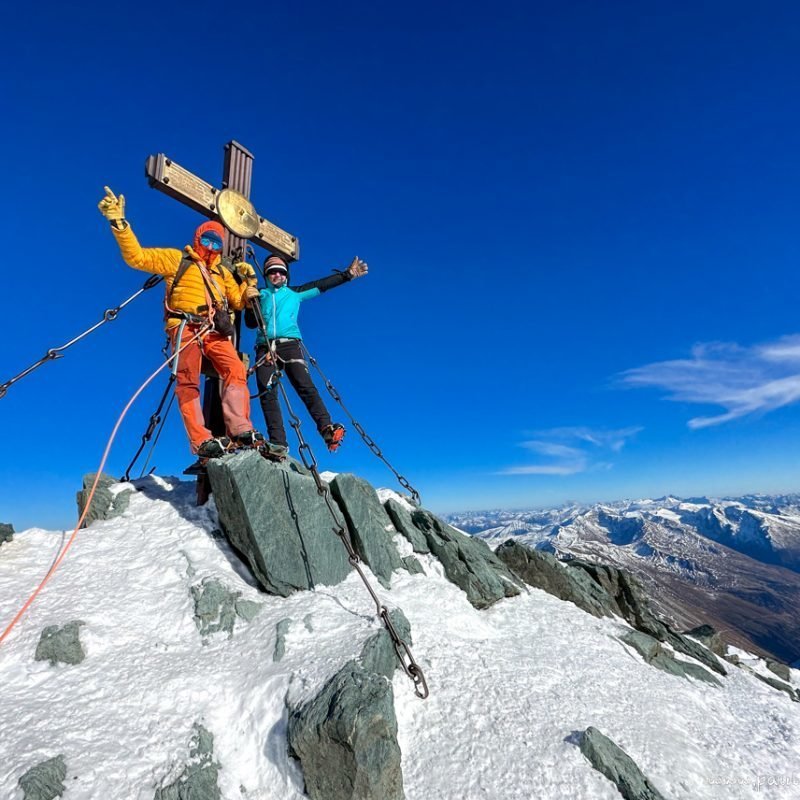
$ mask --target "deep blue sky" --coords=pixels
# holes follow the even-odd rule
[[[800,356],[798,302],[800,179],[800,10],[795,3],[578,3],[464,7],[455,15],[429,6],[392,10],[308,4],[292,16],[269,4],[242,5],[243,31],[224,21],[220,5],[32,7],[7,14],[2,52],[4,283],[7,301],[0,383],[79,331],[140,286],[146,276],[126,267],[96,207],[105,183],[126,195],[130,220],[144,245],[182,246],[200,221],[192,212],[146,186],[144,157],[159,150],[213,183],[220,179],[223,143],[234,137],[256,153],[253,198],[261,213],[300,236],[303,251],[294,282],[317,277],[359,255],[371,264],[369,277],[303,305],[304,338],[361,422],[435,510],[556,504],[565,500],[798,489]],[[128,398],[161,359],[160,290],[153,290],[100,332],[10,389],[0,406],[8,454],[0,460],[0,519],[18,526],[68,526],[82,473],[95,469],[114,421]],[[128,415],[107,470],[123,473],[163,387],[159,380]],[[322,467],[360,473],[380,486],[392,480],[352,432],[335,458],[317,446]],[[176,412],[154,458],[160,473],[177,474],[191,460]]]

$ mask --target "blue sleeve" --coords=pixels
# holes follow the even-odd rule
[[[307,299],[319,296],[322,292],[317,288],[314,288],[299,292],[296,292],[298,298],[301,302]]]

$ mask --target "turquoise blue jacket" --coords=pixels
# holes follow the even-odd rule
[[[269,338],[302,338],[298,323],[298,316],[300,305],[304,300],[319,296],[321,292],[319,288],[312,288],[301,291],[296,290],[285,284],[278,289],[270,285],[260,291],[260,304]],[[263,332],[259,330],[256,340],[256,346],[267,344]]]

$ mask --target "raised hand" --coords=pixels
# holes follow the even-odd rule
[[[368,273],[368,264],[360,259],[357,255],[346,270],[352,279],[364,276]]]
[[[103,215],[112,223],[125,219],[125,199],[123,194],[117,197],[109,187],[104,187],[106,193],[99,203],[98,208]]]

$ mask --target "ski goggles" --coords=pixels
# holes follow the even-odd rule
[[[266,275],[269,276],[274,274],[287,275],[289,271],[284,267],[280,266],[272,266],[266,270]]]
[[[207,235],[203,235],[200,239],[201,245],[214,251],[219,251],[222,249],[223,245],[222,241],[217,237],[212,237]]]

